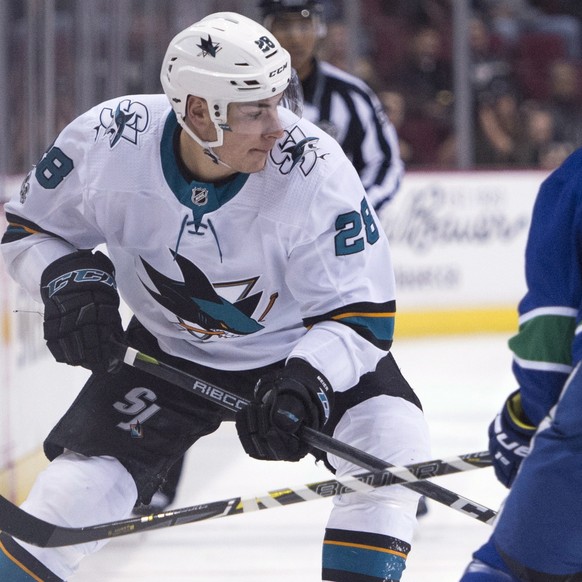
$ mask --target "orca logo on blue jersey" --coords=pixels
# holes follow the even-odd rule
[[[219,295],[212,284],[203,272],[189,260],[170,250],[182,274],[183,281],[174,280],[159,272],[142,257],[141,261],[146,272],[157,291],[152,290],[142,279],[142,283],[150,295],[161,305],[173,313],[177,318],[179,327],[202,340],[220,337],[233,337],[255,333],[264,327],[259,322],[271,308],[276,298],[272,298],[267,309],[258,320],[251,318],[263,296],[262,292],[249,294],[257,279],[237,283],[245,289],[240,298],[232,302]],[[226,283],[221,283],[219,287],[227,287]]]
[[[115,110],[108,108],[104,108],[100,114],[100,125],[95,128],[97,132],[96,138],[97,140],[102,128],[104,128],[103,136],[109,136],[110,148],[114,147],[123,139],[137,146],[139,134],[145,131],[149,123],[149,113],[146,107],[140,102],[133,102],[129,99],[125,99],[120,101]]]

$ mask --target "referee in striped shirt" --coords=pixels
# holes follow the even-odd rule
[[[260,5],[265,27],[270,30],[281,44],[291,54],[291,61],[300,79],[304,94],[304,117],[318,125],[338,141],[356,169],[374,207],[378,210],[393,197],[399,187],[404,168],[400,156],[396,131],[388,119],[378,98],[362,80],[318,59],[315,55],[319,42],[326,34],[323,18],[323,4],[317,0],[261,0]]]

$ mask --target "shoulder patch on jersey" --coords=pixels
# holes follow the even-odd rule
[[[23,181],[21,185],[19,199],[21,204],[24,204],[26,201],[30,187],[30,181],[32,174],[35,169],[34,165],[33,167],[28,173]]]
[[[270,157],[274,164],[278,166],[280,173],[284,175],[288,174],[297,166],[306,177],[313,169],[319,159],[324,159],[329,153],[321,153],[318,147],[319,138],[315,137],[308,137],[297,125],[285,131],[285,137],[277,143],[270,153]]]
[[[121,100],[115,110],[107,107],[100,112],[100,125],[95,128],[96,131],[95,142],[101,137],[109,137],[110,148],[114,147],[123,139],[137,146],[140,134],[146,131],[149,121],[150,115],[146,106],[139,102],[128,99]]]

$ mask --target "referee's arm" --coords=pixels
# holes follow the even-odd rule
[[[358,143],[352,143],[350,147],[353,151],[353,161],[374,208],[378,210],[387,202],[393,198],[399,188],[404,171],[404,165],[401,159],[395,127],[389,121],[377,96],[370,91],[365,93],[357,90],[352,96],[354,106],[361,132],[348,132],[345,139],[350,140],[350,135],[360,134]]]

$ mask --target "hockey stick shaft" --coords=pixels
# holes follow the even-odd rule
[[[232,411],[236,412],[248,404],[248,400],[196,377],[127,346],[119,346],[123,351],[120,358],[125,363],[187,390]],[[313,429],[304,427],[299,435],[311,446],[346,460],[368,471],[384,471],[395,466],[367,453]],[[425,496],[485,523],[490,523],[496,513],[493,510],[476,503],[458,494],[431,482],[411,482],[403,485]]]
[[[179,525],[278,507],[360,491],[367,491],[380,487],[421,482],[425,479],[477,469],[490,466],[490,456],[487,451],[421,462],[380,472],[374,471],[339,479],[331,479],[312,483],[296,488],[287,487],[271,491],[266,495],[247,498],[235,497],[223,500],[169,511],[144,517],[132,518],[90,526],[74,528],[58,526],[33,516],[0,496],[0,530],[22,541],[41,547],[57,547],[84,543]]]

